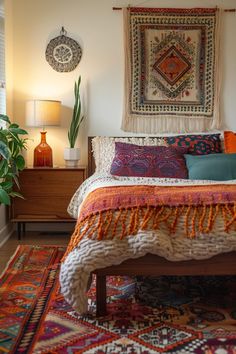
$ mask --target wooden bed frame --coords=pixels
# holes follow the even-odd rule
[[[150,276],[171,275],[187,275],[185,276],[194,275],[236,275],[236,251],[217,255],[209,259],[201,260],[175,261],[176,262],[169,261],[159,256],[151,254],[148,254],[142,257],[125,261],[119,265],[111,266],[93,271],[96,275],[96,290],[97,312],[97,316],[104,316],[106,313],[106,276],[111,275],[127,275],[131,276],[138,275]],[[92,142],[92,137],[88,137],[88,177],[95,171],[95,163],[93,157],[91,140]]]

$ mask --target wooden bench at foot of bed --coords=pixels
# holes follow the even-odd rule
[[[149,276],[159,276],[164,275],[168,276],[172,275],[181,276],[218,275],[236,275],[236,252],[231,252],[229,253],[219,254],[209,259],[201,260],[196,260],[178,261],[172,262],[156,255],[148,254],[143,257],[135,259],[130,259],[118,265],[108,267],[94,271],[96,275],[96,290],[97,312],[97,316],[102,316],[106,315],[106,276],[111,275],[121,275],[134,276],[138,275]]]

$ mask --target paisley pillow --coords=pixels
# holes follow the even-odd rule
[[[95,160],[96,168],[96,173],[109,173],[110,171],[112,162],[115,155],[115,142],[121,142],[133,144],[138,145],[152,145],[158,146],[162,145],[166,146],[168,145],[164,138],[156,137],[109,137],[97,136],[92,139],[92,143],[93,155]]]
[[[220,153],[222,152],[220,134],[194,134],[192,135],[184,135],[172,136],[166,137],[166,142],[167,140],[168,145],[174,146],[187,147],[188,149],[188,154],[195,155],[204,155],[214,153]]]
[[[180,148],[161,146],[140,146],[133,144],[128,144],[119,142],[115,142],[115,156],[112,162],[110,174],[120,176],[149,177],[155,177],[178,178],[185,179],[189,175],[186,167],[184,155],[183,154],[187,152],[187,148]]]

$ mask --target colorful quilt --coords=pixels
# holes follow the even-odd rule
[[[124,10],[125,51],[126,55],[125,68],[125,105],[122,125],[122,129],[126,131],[152,133],[190,131],[204,131],[211,128],[219,128],[219,86],[218,73],[219,31],[219,10],[215,8],[190,8],[186,9],[158,8],[129,8]]]

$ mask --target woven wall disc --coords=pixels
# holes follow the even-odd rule
[[[66,32],[62,26],[61,35],[53,39],[49,42],[47,46],[45,55],[47,61],[53,69],[59,72],[69,72],[74,70],[80,61],[82,54],[82,50],[79,44],[73,39],[67,36],[66,37]]]

